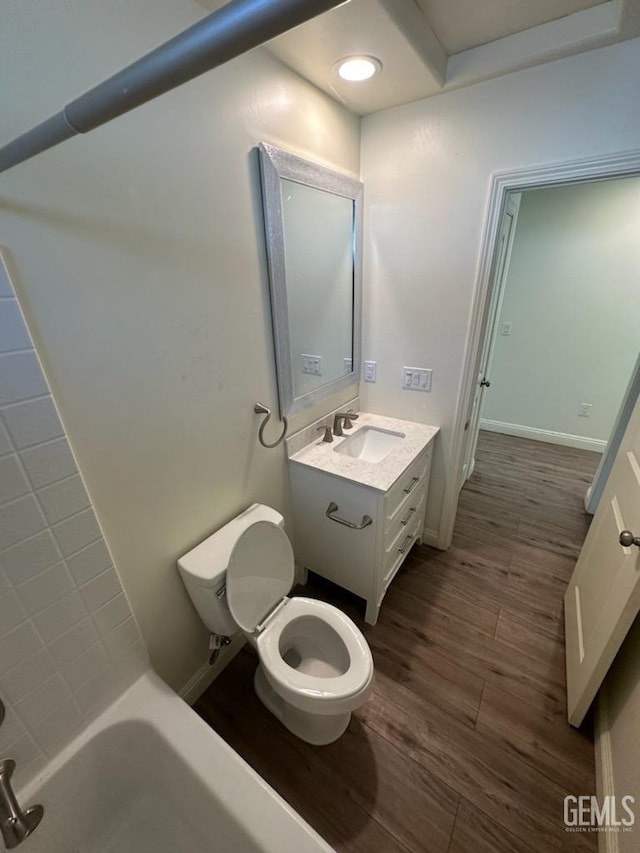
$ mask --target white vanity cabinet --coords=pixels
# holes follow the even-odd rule
[[[351,461],[344,473],[337,473],[340,462],[336,462],[330,444],[316,451],[314,459],[324,453],[335,470],[327,471],[319,464],[305,464],[303,453],[291,458],[289,467],[292,490],[294,523],[294,548],[297,563],[342,586],[366,600],[366,622],[375,624],[385,592],[412,546],[422,537],[432,453],[433,437],[438,429],[429,427],[432,433],[426,440],[418,443],[418,449],[407,462],[400,457],[400,475],[394,478],[393,459],[382,469],[367,476],[367,468]],[[382,485],[371,485],[361,480],[376,481]]]

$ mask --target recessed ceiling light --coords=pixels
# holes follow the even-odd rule
[[[370,56],[355,56],[342,59],[336,63],[335,68],[338,74],[342,79],[352,82],[368,80],[379,73],[382,68],[382,64],[377,58]]]

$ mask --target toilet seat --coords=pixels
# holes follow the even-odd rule
[[[292,546],[284,530],[272,521],[260,520],[247,527],[238,538],[231,552],[227,572],[226,591],[229,610],[237,625],[255,642],[266,680],[280,697],[295,708],[317,715],[338,715],[347,713],[362,703],[368,696],[373,684],[373,659],[365,638],[349,617],[337,608],[324,602],[306,598],[286,598],[296,577]],[[296,668],[284,658],[283,644],[296,655],[296,649],[311,651],[301,662],[312,662],[314,671],[309,673]],[[326,676],[333,669],[345,669],[340,674]]]
[[[299,597],[287,599],[284,606],[276,613],[256,639],[257,650],[268,681],[276,692],[297,709],[318,714],[337,714],[352,710],[366,700],[373,687],[373,659],[365,638],[349,617],[337,608],[325,602]],[[304,619],[319,620],[323,624],[323,630],[333,631],[344,645],[348,659],[348,667],[344,673],[336,676],[324,677],[299,671],[286,661],[281,650],[281,639],[286,629],[292,630],[296,622]]]
[[[267,520],[261,520],[252,524],[243,531],[232,548],[227,569],[226,592],[229,609],[234,620],[243,631],[252,634],[291,590],[295,576],[295,566],[292,546],[285,532],[279,525]]]

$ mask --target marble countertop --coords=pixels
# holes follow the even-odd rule
[[[308,466],[356,483],[384,492],[393,484],[413,460],[434,438],[439,431],[438,427],[388,417],[360,411],[359,416],[352,429],[345,433],[344,437],[335,437],[332,443],[325,443],[321,437],[289,457],[291,463]],[[386,457],[379,462],[366,462],[334,451],[338,446],[365,425],[391,431],[404,433],[405,437],[401,443],[390,451]]]

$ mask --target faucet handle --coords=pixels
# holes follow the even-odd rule
[[[333,441],[332,429],[330,425],[325,425],[317,427],[318,432],[324,430],[323,442],[332,443]]]
[[[359,419],[359,415],[351,410],[349,410],[346,414],[344,418],[344,428],[349,429],[353,427],[352,421]]]
[[[2,759],[0,763],[0,832],[7,849],[12,849],[17,846],[36,829],[43,817],[44,810],[41,805],[32,806],[23,811],[20,807],[11,786],[10,781],[15,768],[15,762],[11,759]]]

